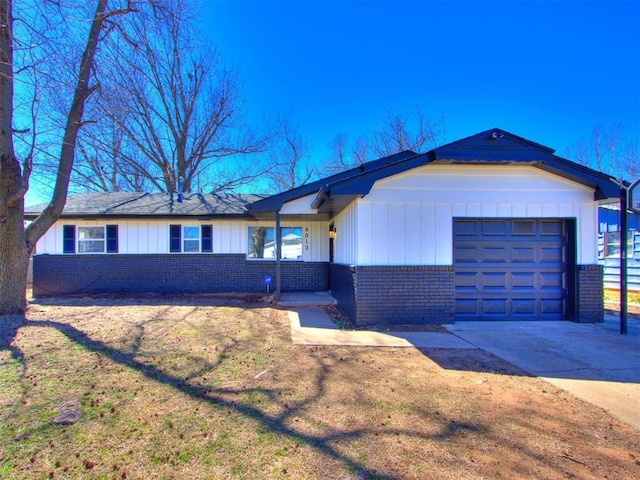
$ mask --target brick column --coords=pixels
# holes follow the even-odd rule
[[[574,321],[581,323],[592,323],[603,322],[604,317],[603,278],[603,269],[601,265],[578,265],[576,277],[576,313]]]

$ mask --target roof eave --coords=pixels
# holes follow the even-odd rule
[[[613,177],[572,162],[560,157],[553,156],[548,162],[540,162],[533,166],[543,170],[592,188],[594,189],[594,200],[599,201],[610,199],[619,199],[621,194],[621,183]]]
[[[166,220],[178,220],[183,219],[187,220],[200,219],[205,219],[209,220],[218,219],[245,220],[254,218],[250,213],[226,213],[208,214],[204,213],[196,214],[161,214],[157,215],[143,214],[138,215],[132,214],[108,214],[92,212],[80,213],[74,213],[62,214],[58,220],[128,220],[143,219]],[[34,220],[40,216],[40,213],[25,213],[24,220]]]
[[[376,171],[389,165],[393,165],[414,157],[419,154],[409,150],[405,150],[373,161],[362,164],[350,169],[290,190],[266,198],[255,202],[248,205],[249,211],[257,217],[265,213],[280,211],[285,203],[313,194],[315,192],[320,192],[328,186],[344,181],[348,181],[366,174]]]

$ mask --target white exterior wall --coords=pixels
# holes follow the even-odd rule
[[[248,228],[259,226],[275,227],[274,222],[224,221],[188,221],[179,219],[173,220],[136,220],[108,219],[101,221],[96,220],[64,219],[55,223],[37,243],[37,254],[63,254],[63,225],[92,226],[118,225],[118,242],[119,254],[169,254],[169,225],[173,224],[201,226],[205,224],[212,225],[213,254],[247,254],[248,244]],[[303,261],[328,261],[328,222],[297,222],[281,221],[281,227],[302,227],[304,236],[308,227],[309,236],[303,239]]]
[[[62,226],[66,223],[57,222],[51,226],[43,236],[37,242],[35,251],[36,255],[47,254],[55,254],[63,252],[63,244],[62,246],[63,239]]]
[[[363,265],[453,265],[453,217],[532,217],[575,218],[577,225],[577,263],[582,264],[597,264],[597,203],[593,199],[593,189],[529,166],[445,165],[429,165],[378,181],[368,195],[356,201],[336,219],[344,223],[344,233],[349,227],[353,233],[357,232],[357,251],[348,243],[336,242],[335,262]],[[338,226],[338,239],[342,235]]]
[[[334,242],[334,262],[344,264],[357,264],[358,243],[358,213],[357,202],[354,201],[341,212],[334,220],[334,227],[337,233]]]
[[[308,225],[310,229],[310,240],[309,251],[305,250],[305,245],[303,242],[303,259],[306,261],[310,261],[329,262],[329,222],[310,222],[305,225]]]

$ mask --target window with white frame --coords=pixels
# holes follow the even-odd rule
[[[63,225],[63,253],[97,254],[100,253],[118,253],[118,225],[93,225],[89,226],[85,225]]]
[[[276,250],[275,227],[252,226],[248,228],[248,239],[247,258],[252,259],[276,259]],[[304,240],[302,227],[281,227],[280,231],[281,235],[281,259],[290,260],[298,260],[302,259],[303,245]],[[307,242],[308,240],[308,231],[307,233]]]
[[[303,238],[302,227],[281,227],[281,259],[295,259],[297,260],[302,259],[303,243]]]
[[[212,253],[212,225],[170,225],[170,253]]]
[[[100,227],[92,226],[88,227],[82,226],[78,226],[78,253],[103,253],[105,250],[105,227]]]
[[[604,234],[604,238],[603,242],[604,250],[604,257],[620,257],[621,247],[621,232],[608,232]],[[633,253],[633,232],[627,232],[627,255],[632,257]]]

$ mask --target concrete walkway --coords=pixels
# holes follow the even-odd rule
[[[640,430],[640,321],[628,320],[628,336],[619,335],[619,318],[608,315],[602,324],[579,324],[565,321],[523,322],[460,322],[445,326],[450,333],[420,332],[388,332],[341,330],[331,321],[326,311],[320,308],[297,308],[289,311],[292,340],[295,345],[333,345],[430,348],[481,349],[491,353],[536,376],[540,377],[586,401],[608,410],[614,417]]]
[[[282,293],[278,302],[278,305],[290,307],[311,307],[336,305],[337,303],[334,297],[328,292],[294,292],[290,293]]]
[[[448,333],[424,332],[383,332],[360,330],[340,330],[336,324],[331,321],[327,312],[320,308],[297,308],[289,310],[289,317],[291,329],[292,340],[294,344],[303,345],[332,345],[355,346],[402,347],[435,348],[478,348],[464,340]]]

